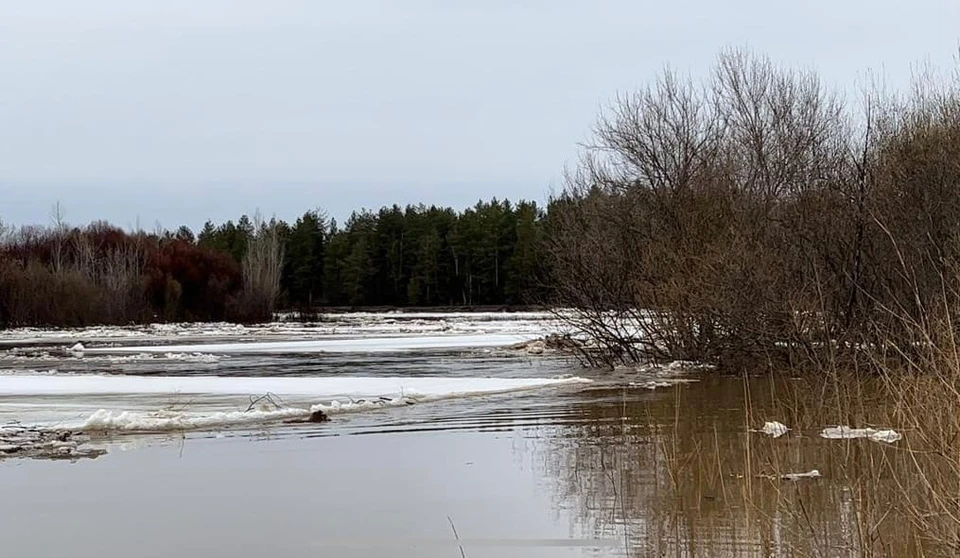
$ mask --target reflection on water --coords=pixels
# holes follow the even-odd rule
[[[882,426],[884,413],[868,393],[859,394],[864,405],[857,409],[837,409],[807,382],[791,379],[749,379],[703,376],[700,381],[654,391],[629,387],[629,383],[598,380],[592,387],[566,390],[540,397],[518,396],[430,409],[425,407],[394,420],[380,420],[350,429],[350,434],[394,435],[415,432],[500,432],[512,434],[515,464],[530,472],[550,495],[556,519],[567,518],[570,536],[577,540],[603,540],[611,544],[601,555],[665,556],[953,556],[906,516],[903,494],[922,481],[914,463],[920,458],[903,447],[864,440],[827,440],[818,436],[822,427],[837,423]],[[778,439],[752,431],[770,419],[787,422],[793,430]],[[819,478],[781,479],[783,475],[815,471]],[[318,429],[305,436],[323,435]]]
[[[864,393],[862,408],[825,413],[830,399],[803,381],[704,377],[698,382],[652,390],[628,386],[635,378],[606,379],[599,375],[595,384],[552,391],[422,405],[342,418],[328,424],[277,427],[215,439],[210,435],[192,435],[176,443],[154,439],[154,445],[74,465],[55,463],[0,463],[0,499],[19,502],[0,511],[0,536],[12,556],[165,556],[175,553],[215,556],[304,555],[371,556],[458,556],[460,551],[447,518],[454,520],[466,556],[881,556],[953,555],[938,548],[903,513],[900,496],[920,482],[904,444],[890,445],[864,440],[824,440],[818,430],[829,425],[889,426]],[[768,420],[781,420],[793,430],[777,440],[752,431]],[[817,469],[823,477],[780,481],[780,475]]]
[[[582,536],[621,537],[623,553],[635,556],[891,556],[954,555],[936,547],[903,513],[900,496],[919,480],[911,461],[916,458],[901,448],[864,440],[824,440],[817,435],[822,425],[805,424],[803,408],[783,409],[783,398],[810,398],[809,405],[820,405],[819,394],[794,381],[750,380],[705,377],[701,383],[684,385],[654,396],[614,388],[589,390],[573,406],[578,417],[555,428],[531,432],[532,442],[525,447],[544,476],[554,481],[556,507],[573,511],[575,530]],[[747,430],[777,419],[790,420],[798,430],[776,440]],[[780,480],[782,474],[807,472],[816,469],[823,477]],[[778,392],[780,403],[771,397]]]

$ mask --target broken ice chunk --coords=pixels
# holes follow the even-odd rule
[[[852,428],[848,426],[826,427],[821,433],[821,437],[828,439],[846,439],[867,438],[877,442],[894,443],[902,439],[902,435],[891,429],[878,430],[871,428]]]
[[[778,438],[784,435],[788,432],[789,428],[785,425],[776,421],[771,422],[765,422],[764,426],[759,432],[766,434],[774,438]]]

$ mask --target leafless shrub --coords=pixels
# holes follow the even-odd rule
[[[569,173],[565,189],[550,209],[555,232],[549,236],[558,305],[571,308],[570,323],[586,331],[599,351],[590,361],[607,364],[645,359],[691,359],[742,367],[822,358],[825,349],[844,351],[906,333],[886,308],[921,319],[938,289],[940,273],[960,234],[960,98],[955,89],[921,80],[910,98],[886,95],[878,88],[865,94],[860,115],[850,110],[811,73],[781,69],[767,59],[735,51],[722,53],[712,79],[698,86],[667,71],[653,86],[631,96],[619,97],[608,115],[603,115],[577,169]]]
[[[247,245],[247,250],[242,263],[243,291],[238,311],[242,320],[268,320],[272,317],[281,288],[280,282],[283,268],[283,244],[276,221],[264,222],[258,212],[253,221],[254,232]]]
[[[0,324],[76,326],[100,323],[126,323],[143,319],[148,312],[148,304],[144,293],[143,276],[148,257],[141,244],[111,227],[95,224],[83,230],[69,228],[62,219],[62,210],[58,205],[53,214],[54,226],[50,228],[24,227],[15,233],[5,235],[0,246]]]

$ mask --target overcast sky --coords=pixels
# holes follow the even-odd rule
[[[954,62],[960,36],[960,3],[954,0],[672,1],[340,0],[211,0],[0,0],[0,219],[14,223],[46,223],[53,203],[61,201],[72,224],[103,218],[122,226],[199,226],[207,219],[221,221],[257,210],[291,220],[308,208],[321,208],[340,218],[354,208],[423,202],[461,207],[490,196],[544,200],[551,188],[560,188],[564,165],[572,163],[599,110],[617,94],[647,84],[666,64],[695,76],[706,73],[723,47],[748,47],[786,64],[817,69],[826,81],[847,88],[871,68],[881,70],[893,87],[907,84],[913,63],[925,60],[948,69]]]

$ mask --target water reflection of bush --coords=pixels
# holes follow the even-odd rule
[[[812,424],[818,416],[835,424],[846,418],[873,424],[889,411],[871,407],[869,394],[861,393],[861,409],[830,407],[828,394],[802,382],[716,378],[662,392],[612,389],[588,391],[569,404],[565,424],[534,442],[535,464],[546,478],[553,479],[557,508],[571,510],[574,536],[622,539],[631,556],[868,556],[953,555],[932,546],[931,539],[942,539],[949,525],[944,523],[939,534],[930,533],[932,524],[917,525],[904,510],[904,496],[923,503],[925,480],[919,477],[915,460],[924,458],[900,448],[863,440],[842,441],[821,439],[816,434],[826,423]],[[799,430],[777,440],[746,430],[773,419],[789,420]],[[778,475],[818,469],[823,478],[782,481]]]

